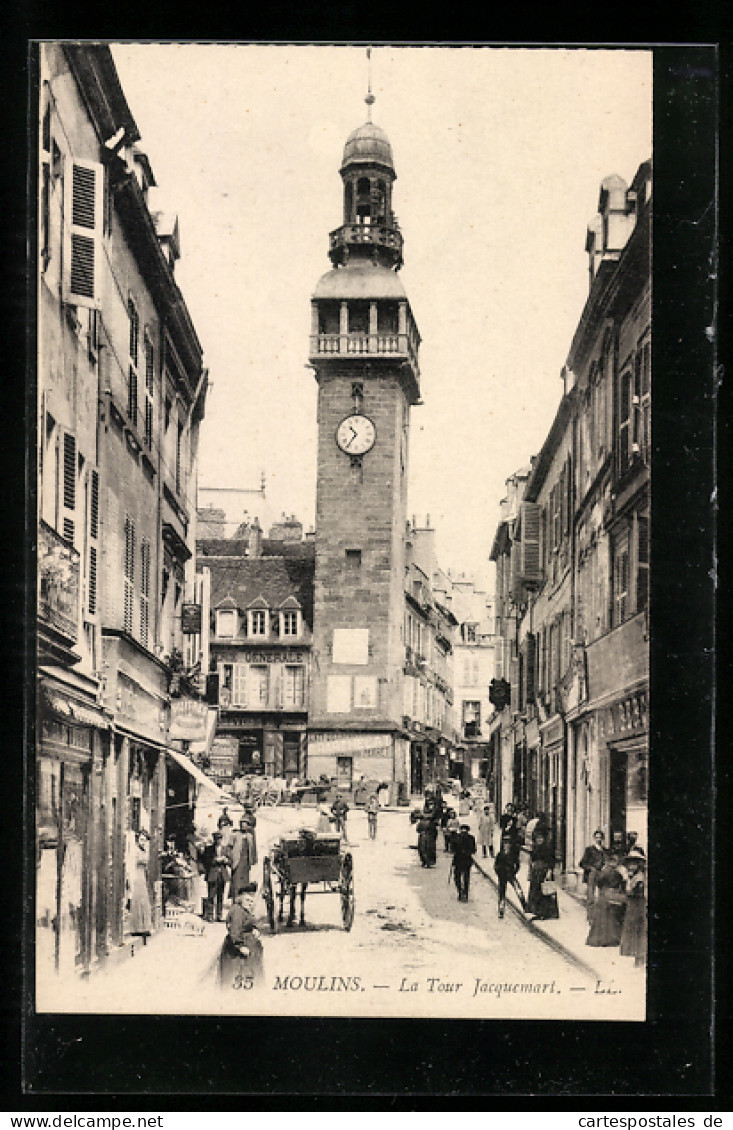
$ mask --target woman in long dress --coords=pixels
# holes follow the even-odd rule
[[[619,856],[609,855],[597,879],[596,896],[589,933],[585,945],[600,947],[619,946],[622,931],[625,906],[624,878],[619,869]]]
[[[417,822],[418,844],[418,853],[423,867],[434,867],[436,863],[437,821],[431,814],[424,813]]]
[[[148,832],[144,829],[140,829],[135,838],[135,846],[133,860],[134,872],[132,877],[130,901],[130,934],[146,937],[152,933],[152,913],[147,881],[150,837]]]
[[[647,947],[646,900],[646,859],[639,849],[633,849],[624,861],[627,874],[625,887],[627,902],[620,942],[620,956],[634,956],[636,966],[642,966],[646,958]]]
[[[530,879],[527,902],[528,913],[542,919],[558,917],[556,896],[543,894],[542,886],[547,874],[554,868],[554,850],[549,835],[549,828],[541,816],[534,830],[530,861]]]

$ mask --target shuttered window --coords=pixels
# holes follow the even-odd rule
[[[70,173],[65,182],[65,214],[64,299],[77,306],[95,307],[99,300],[99,288],[100,244],[103,215],[103,169],[99,163],[75,160],[71,164]]]
[[[152,342],[146,331],[144,348],[145,356],[145,403],[144,432],[146,445],[151,449],[153,442],[154,408],[154,348]]]
[[[88,468],[88,543],[87,582],[87,611],[90,616],[94,616],[97,611],[97,578],[98,556],[99,520],[99,475],[97,470],[93,468]]]
[[[125,539],[124,560],[124,616],[123,625],[125,631],[132,633],[133,629],[134,601],[135,549],[135,529],[133,520],[128,516],[125,521],[124,534]]]
[[[539,504],[532,502],[522,502],[521,507],[521,572],[524,582],[531,584],[542,580],[540,534],[540,509]]]
[[[74,545],[76,536],[76,515],[77,481],[78,467],[76,437],[71,433],[64,431],[62,435],[62,467],[61,494],[61,532],[64,539]]]
[[[619,386],[618,448],[619,472],[623,472],[629,465],[631,454],[631,421],[630,417],[631,409],[631,399],[632,375],[630,370],[626,370],[620,377]]]
[[[232,697],[232,704],[236,706],[247,706],[247,666],[244,664],[233,664],[233,670]]]
[[[284,705],[291,707],[301,707],[304,703],[304,668],[300,666],[286,666],[284,672]]]
[[[626,619],[629,611],[629,543],[628,532],[619,537],[614,546],[613,561],[613,627],[619,626]]]
[[[150,565],[151,561],[150,544],[147,540],[142,540],[141,545],[140,599],[140,640],[147,647],[149,632],[149,608],[150,586]]]
[[[647,607],[649,588],[649,518],[645,515],[638,515],[637,520],[637,566],[636,589],[636,611],[640,611]]]
[[[138,377],[137,373],[139,348],[139,317],[136,306],[131,297],[128,301],[129,343],[128,392],[128,414],[133,424],[137,425],[138,399]]]

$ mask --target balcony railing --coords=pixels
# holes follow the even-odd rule
[[[329,237],[330,243],[330,251],[334,252],[345,245],[362,244],[386,247],[398,252],[401,260],[403,244],[403,238],[401,232],[393,227],[377,224],[347,224],[331,232]]]
[[[409,358],[416,372],[418,368],[416,348],[409,334],[392,332],[362,333],[321,333],[311,336],[311,356],[337,355],[346,356],[377,356]]]

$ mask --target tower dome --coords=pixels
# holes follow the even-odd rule
[[[352,165],[378,165],[390,170],[395,177],[391,144],[384,130],[370,121],[350,132],[345,144],[341,171]]]

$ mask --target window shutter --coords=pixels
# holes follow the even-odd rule
[[[510,558],[510,597],[514,604],[520,604],[523,597],[523,589],[521,573],[521,543],[518,539],[512,540]]]
[[[104,172],[101,164],[89,161],[73,160],[70,164],[70,174],[65,177],[64,232],[64,300],[74,305],[89,308],[98,307],[100,299],[101,237],[103,217],[103,202]]]
[[[525,643],[524,672],[525,680],[525,703],[535,702],[535,675],[536,653],[536,639],[535,635],[530,633],[526,636]]]
[[[150,543],[144,539],[141,544],[141,567],[140,590],[140,640],[147,647],[149,632],[149,606],[150,584]]]
[[[99,548],[99,472],[91,466],[88,470],[88,516],[87,520],[88,538],[87,585],[87,612],[89,616],[95,616],[97,612],[97,579]]]
[[[135,533],[133,521],[127,516],[125,523],[124,589],[124,630],[131,634],[133,629],[134,597],[134,571],[135,549]]]
[[[238,706],[247,706],[248,701],[247,696],[247,666],[244,664],[234,664],[233,670],[232,704]]]
[[[521,521],[522,539],[520,545],[520,560],[522,580],[526,583],[537,583],[541,581],[542,577],[540,550],[540,507],[538,503],[530,502],[521,502]]]
[[[510,659],[509,667],[510,669],[510,705],[513,712],[518,712],[519,708],[519,661],[518,656]]]
[[[62,431],[62,472],[60,486],[60,525],[63,538],[73,545],[75,543],[76,527],[77,466],[77,448],[75,436],[70,432]]]
[[[154,416],[153,410],[154,398],[154,351],[152,342],[146,332],[145,339],[145,417],[144,421],[145,441],[148,446],[152,448]]]

